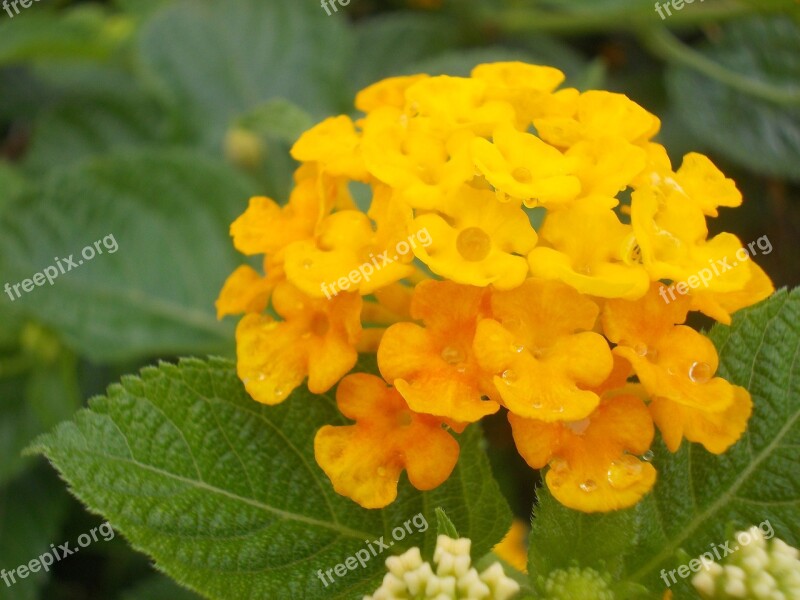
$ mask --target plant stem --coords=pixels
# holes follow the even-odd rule
[[[800,88],[795,87],[791,88],[778,86],[768,82],[755,79],[732,70],[696,51],[683,43],[665,28],[650,28],[640,31],[640,38],[644,46],[652,52],[666,61],[681,64],[699,72],[733,89],[748,95],[780,105],[800,105]]]
[[[570,12],[532,8],[509,8],[498,15],[492,14],[482,14],[483,21],[487,26],[497,28],[506,33],[545,32],[568,34],[582,34],[595,31],[628,30],[643,26],[650,26],[661,21],[653,6],[648,5],[634,8],[616,9],[604,11],[594,10],[574,11]],[[677,11],[665,20],[671,26],[692,26],[735,18],[756,12],[752,7],[736,0],[721,0],[713,4],[692,6],[690,10]],[[773,11],[779,9],[770,7]]]

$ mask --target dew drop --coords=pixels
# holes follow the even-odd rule
[[[522,353],[523,352],[525,348],[523,345],[519,344],[512,344],[510,348],[512,352],[518,353]]]
[[[550,462],[550,466],[552,471],[556,474],[563,473],[567,471],[569,466],[568,462],[564,459],[559,457],[554,457]]]
[[[257,380],[259,381],[263,381],[266,379],[266,375],[262,373],[258,375]]]
[[[647,356],[648,352],[648,346],[642,343],[639,343],[634,346],[634,350],[638,355],[643,357]]]
[[[578,270],[578,272],[584,275],[591,275],[592,271],[591,267],[588,265],[582,265]]]
[[[535,409],[541,409],[542,407],[542,403],[537,401],[536,401],[532,403],[532,407]]]
[[[642,476],[643,468],[642,464],[635,456],[629,455],[625,455],[612,462],[607,472],[607,479],[610,485],[616,489],[625,489],[631,486],[640,480]]]
[[[652,461],[654,457],[654,452],[651,450],[647,450],[641,457],[643,461],[648,462]]]
[[[709,381],[713,375],[713,371],[710,365],[704,362],[694,362],[691,366],[689,372],[689,377],[694,383],[703,384]]]
[[[462,364],[456,367],[456,371],[460,374],[464,374],[466,371],[466,366]]]
[[[452,346],[446,346],[441,352],[441,356],[444,361],[449,364],[454,365],[464,361],[465,358],[464,355],[459,348]]]
[[[590,479],[588,479],[579,485],[580,489],[587,493],[592,492],[597,488],[596,482]]]
[[[501,376],[502,380],[508,385],[514,384],[517,380],[517,374],[512,370],[504,370]]]

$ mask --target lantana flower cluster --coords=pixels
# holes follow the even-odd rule
[[[395,499],[402,471],[418,490],[434,489],[448,478],[460,455],[456,434],[487,415],[506,410],[518,451],[533,469],[547,469],[546,483],[559,502],[582,511],[606,511],[634,505],[653,486],[657,472],[646,459],[657,427],[672,452],[686,439],[721,454],[742,435],[752,410],[749,392],[717,376],[718,355],[710,340],[684,323],[692,310],[728,324],[732,312],[767,297],[774,290],[768,277],[752,260],[718,271],[716,264],[734,265],[741,242],[729,232],[709,237],[706,219],[742,202],[740,191],[703,155],[691,153],[675,169],[662,145],[653,142],[660,120],[621,94],[560,88],[565,76],[555,68],[511,62],[479,65],[468,77],[414,75],[387,79],[362,90],[355,100],[362,117],[337,116],[321,122],[299,138],[290,153],[300,163],[287,204],[256,196],[230,229],[237,250],[262,257],[263,270],[242,265],[228,278],[217,303],[219,316],[245,313],[237,328],[238,373],[250,395],[259,402],[276,405],[305,382],[312,393],[324,393],[336,385],[337,406],[354,424],[324,426],[315,437],[315,456],[337,491],[367,508],[384,507]],[[662,287],[714,266],[715,277],[669,302]],[[380,375],[351,373],[360,352],[376,352]]]

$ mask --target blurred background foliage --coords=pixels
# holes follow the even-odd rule
[[[39,0],[13,17],[0,10],[0,285],[18,282],[111,233],[120,245],[115,256],[103,256],[12,302],[4,293],[0,302],[0,566],[10,570],[56,543],[72,540],[98,523],[66,491],[51,470],[19,454],[34,436],[70,416],[89,397],[138,367],[182,355],[233,354],[233,323],[216,321],[212,304],[225,277],[241,262],[228,239],[228,226],[255,192],[286,200],[294,166],[287,150],[300,131],[328,115],[351,112],[355,92],[382,77],[419,72],[465,75],[479,62],[519,60],[561,67],[573,87],[623,92],[662,118],[661,138],[677,161],[688,150],[706,152],[744,190],[745,206],[722,215],[715,227],[735,232],[745,243],[767,234],[776,251],[757,258],[778,286],[797,285],[800,274],[795,247],[800,218],[800,4],[794,0],[707,0],[690,4],[662,20],[649,0],[354,0],[329,17],[317,0],[116,0],[93,2]],[[117,538],[57,564],[51,574],[38,573],[10,588],[0,584],[0,600],[147,599],[195,597],[151,570],[146,559]],[[518,515],[527,518],[536,475],[522,464],[501,421],[486,426],[495,473]]]

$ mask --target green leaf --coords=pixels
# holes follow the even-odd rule
[[[68,498],[57,478],[45,471],[34,470],[0,488],[0,538],[3,542],[0,546],[0,568],[10,571],[37,558],[50,550],[50,544],[57,544],[63,541],[57,538],[60,526],[65,515]],[[22,579],[15,575],[13,579],[8,575],[8,583],[0,579],[0,600],[39,600],[39,589],[49,578],[48,572],[40,570]]]
[[[29,184],[22,174],[15,168],[3,162],[0,162],[0,213],[2,213],[11,200],[20,196],[28,188]]]
[[[381,15],[367,20],[360,21],[355,27],[356,50],[350,71],[350,78],[353,86],[356,91],[387,77],[406,74],[411,71],[418,72],[408,66],[438,55],[457,46],[458,36],[457,29],[452,26],[452,20],[444,15],[432,15],[404,12],[396,12]]]
[[[762,173],[794,179],[800,178],[797,166],[800,159],[800,63],[800,24],[787,17],[743,19],[726,25],[712,43],[707,45],[700,56],[700,61],[710,61],[713,77],[689,65],[673,66],[668,72],[668,88],[678,113],[691,129],[699,142],[706,144],[715,151],[749,168]]]
[[[442,508],[438,507],[435,510],[437,521],[437,535],[445,535],[453,539],[459,539],[459,535],[455,526]]]
[[[270,99],[285,98],[318,118],[338,111],[338,107],[351,103],[349,98],[343,98],[346,62],[351,47],[342,19],[327,17],[317,2],[244,0],[222,3],[205,0],[183,1],[158,11],[142,29],[138,45],[140,61],[148,80],[172,106],[175,114],[183,119],[190,131],[208,147],[220,149],[226,129],[235,117],[246,113]]]
[[[156,566],[183,584],[211,598],[242,599],[355,598],[377,587],[385,571],[381,553],[326,586],[318,576],[371,545],[382,536],[393,554],[415,544],[430,554],[435,544],[434,509],[441,505],[471,540],[477,556],[487,552],[508,529],[512,516],[491,475],[479,428],[471,427],[460,438],[463,453],[450,479],[437,489],[423,494],[412,489],[403,476],[397,501],[383,510],[366,510],[336,493],[314,460],[313,439],[318,428],[327,423],[345,423],[330,395],[314,396],[300,388],[283,404],[273,407],[257,404],[246,394],[230,361],[190,359],[143,370],[140,377],[127,377],[109,389],[108,395],[90,400],[90,408],[37,441],[32,450],[46,455],[69,483],[73,493],[91,509],[104,515],[134,546],[155,558]]]
[[[60,167],[71,165],[94,155],[104,155],[114,151],[164,143],[167,137],[166,124],[161,114],[162,109],[132,78],[130,74],[118,69],[85,66],[73,69],[59,68],[57,72],[43,72],[53,89],[53,95],[58,94],[57,100],[40,115],[34,126],[31,146],[25,157],[25,167],[39,173],[46,172],[56,164]]]
[[[530,541],[528,571],[532,583],[536,585],[540,577],[546,577],[552,570],[569,568],[574,565],[611,573],[619,583],[625,576],[625,560],[635,547],[639,523],[634,509],[595,514],[584,513],[567,508],[554,499],[545,486],[537,490],[538,504],[535,508]]]
[[[27,9],[20,8],[20,13],[10,18],[4,9],[0,15],[0,65],[20,63],[28,61],[59,60],[105,60],[125,40],[130,30],[123,20],[107,18],[105,11],[96,5],[79,7],[56,13],[37,3]]]
[[[800,378],[798,360],[800,349],[800,288],[789,293],[784,289],[757,306],[737,312],[731,326],[716,325],[709,334],[720,354],[719,375],[750,390],[753,398],[754,412],[744,437],[724,454],[717,456],[708,453],[700,445],[684,443],[676,455],[671,456],[661,444],[653,461],[660,474],[654,490],[638,507],[642,525],[641,542],[632,562],[633,578],[663,592],[664,584],[659,576],[661,569],[672,570],[685,562],[677,554],[681,549],[693,558],[728,539],[729,529],[741,530],[768,520],[774,528],[776,536],[797,547],[800,543],[797,525],[800,521],[800,406]],[[697,597],[679,577],[676,597]]]
[[[22,281],[60,261],[66,272],[23,295],[15,301],[15,306],[31,313],[64,336],[71,346],[98,362],[188,352],[228,352],[232,345],[232,326],[216,320],[213,304],[224,281],[241,261],[228,238],[228,225],[238,216],[255,190],[248,181],[228,167],[192,153],[151,151],[94,161],[50,177],[38,194],[14,204],[0,219],[0,270],[11,283]],[[70,268],[63,258],[71,256],[76,266]]]

